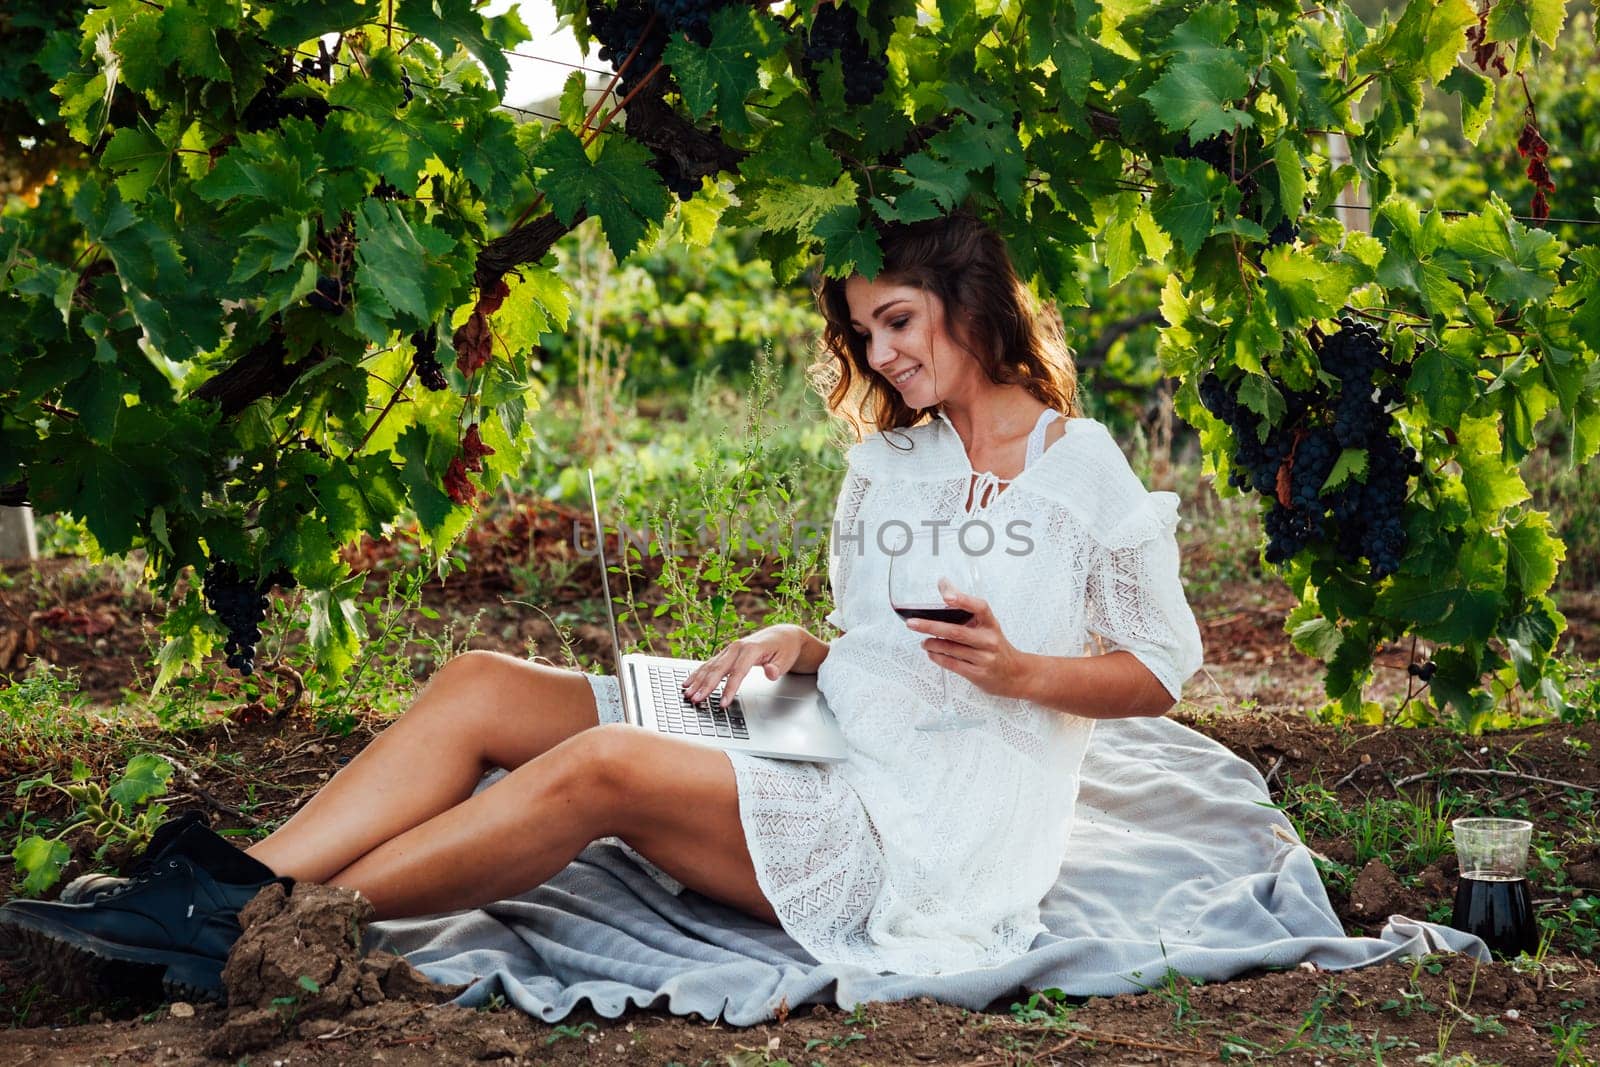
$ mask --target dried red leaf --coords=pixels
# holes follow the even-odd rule
[[[1533,122],[1527,121],[1521,131],[1517,143],[1517,149],[1523,157],[1531,157],[1538,160],[1546,158],[1548,154],[1548,145]]]
[[[1529,164],[1526,170],[1526,174],[1536,187],[1546,192],[1553,192],[1555,187],[1547,165],[1542,159],[1533,159]]]
[[[471,376],[491,359],[492,351],[492,340],[486,316],[476,310],[456,331],[452,338],[457,354],[457,366],[464,375]]]
[[[497,281],[490,287],[481,291],[475,310],[484,315],[491,315],[497,311],[509,294],[509,288],[503,279]]]
[[[478,423],[473,423],[468,428],[462,443],[462,454],[465,458],[468,469],[475,471],[483,470],[482,457],[495,455],[495,450],[483,442],[481,438]]]
[[[1300,442],[1306,434],[1303,429],[1295,431],[1294,439],[1289,454],[1280,465],[1277,474],[1275,488],[1277,501],[1286,509],[1293,510],[1292,493],[1292,474],[1295,456]]]
[[[444,478],[444,488],[446,492],[455,503],[462,506],[471,506],[476,502],[477,490],[468,476],[468,467],[459,455],[451,461]]]
[[[1530,215],[1540,221],[1549,219],[1549,207],[1543,187],[1535,190],[1530,207]]]

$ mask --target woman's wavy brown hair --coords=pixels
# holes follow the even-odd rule
[[[879,228],[884,264],[879,279],[922,289],[940,298],[951,339],[974,357],[992,383],[1021,386],[1040,401],[1070,417],[1077,415],[1077,374],[1053,305],[1041,309],[1027,285],[1018,277],[1003,239],[983,222],[964,210],[914,224],[890,223]],[[848,424],[858,441],[874,431],[912,426],[931,417],[931,411],[908,407],[894,388],[867,363],[865,346],[850,324],[851,316],[845,294],[845,279],[823,278],[814,292],[825,322],[817,359],[810,368],[813,383],[824,396],[829,410]]]

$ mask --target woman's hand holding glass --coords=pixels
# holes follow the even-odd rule
[[[691,672],[684,684],[684,697],[697,704],[706,700],[726,678],[721,698],[722,706],[727,707],[734,699],[740,685],[750,670],[761,666],[770,680],[775,680],[793,668],[804,650],[808,636],[805,630],[798,626],[782,624],[768,627],[734,641]]]
[[[888,572],[890,605],[911,630],[931,636],[923,645],[932,661],[944,669],[959,672],[953,650],[970,638],[966,632],[979,622],[974,605],[987,609],[987,603],[978,597],[980,581],[977,560],[963,550],[953,537],[940,540],[921,533],[904,540],[898,550],[890,553]],[[947,676],[941,672],[940,714],[934,722],[917,726],[918,731],[931,732],[961,729],[981,725],[980,719],[951,712]]]
[[[977,688],[996,696],[1012,698],[1022,695],[1021,683],[1026,671],[1025,654],[1016,649],[1004,635],[987,601],[967,591],[958,590],[947,580],[939,586],[945,604],[954,609],[972,613],[964,625],[925,619],[908,619],[907,627],[929,636],[922,644],[932,661],[973,683]]]

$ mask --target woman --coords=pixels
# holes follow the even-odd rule
[[[881,970],[923,974],[994,964],[1024,951],[1042,928],[1037,904],[1057,875],[1071,822],[1079,767],[1095,718],[1165,714],[1200,661],[1199,634],[1178,582],[1173,494],[1147,494],[1101,425],[1075,416],[1073,367],[1059,339],[1043,328],[999,238],[970,215],[885,230],[883,273],[821,283],[825,358],[836,372],[829,407],[867,436],[853,450],[837,507],[829,569],[841,636],[830,644],[794,625],[771,626],[730,644],[689,676],[685,695],[699,701],[721,684],[729,701],[749,671],[814,673],[853,750],[842,765],[784,761],[715,749],[623,725],[615,680],[472,651],[445,664],[410,708],[272,835],[241,854],[193,819],[166,826],[131,879],[91,878],[58,903],[14,901],[0,908],[0,922],[39,959],[68,952],[80,963],[146,967],[173,993],[222,999],[221,967],[238,932],[237,909],[265,883],[306,879],[361,891],[382,919],[476,907],[541,885],[597,838],[617,836],[668,878],[784,929],[819,959],[865,963]],[[947,604],[973,613],[967,625],[900,619],[889,609],[881,531],[892,523],[950,531],[983,523],[1006,537],[980,560],[984,596],[948,588]],[[960,731],[916,729],[953,712],[978,721]],[[482,774],[498,766],[511,773],[474,795]],[[1113,650],[1085,656],[1091,634]]]

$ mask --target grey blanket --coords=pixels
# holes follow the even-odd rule
[[[772,1019],[780,1004],[830,1003],[846,1011],[860,1002],[925,997],[977,1010],[1051,986],[1074,995],[1109,995],[1159,986],[1170,969],[1192,979],[1218,982],[1256,967],[1289,968],[1305,961],[1335,971],[1442,950],[1489,958],[1482,940],[1438,924],[1392,915],[1379,938],[1345,936],[1306,847],[1270,800],[1260,773],[1219,744],[1170,718],[1109,720],[1099,723],[1084,763],[1078,815],[1057,883],[1041,904],[1044,932],[1026,954],[1001,966],[933,976],[878,974],[859,966],[820,963],[782,931],[688,889],[674,896],[611,839],[589,845],[566,869],[533,891],[482,909],[372,925],[367,945],[401,952],[437,982],[475,982],[456,1002],[476,1007],[497,994],[529,1014],[553,1024],[586,999],[598,1014],[614,1019],[632,1005],[748,1026]]]

